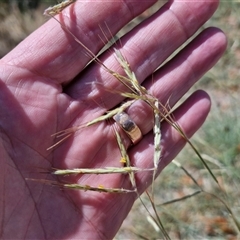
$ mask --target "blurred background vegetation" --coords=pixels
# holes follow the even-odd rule
[[[0,0],[0,58],[2,57],[18,44],[21,41],[32,32],[46,21],[49,19],[43,15],[44,9],[57,3],[57,0]]]
[[[208,164],[218,180],[221,187],[225,191],[220,191],[196,155],[188,145],[176,159],[178,165],[172,163],[165,169],[157,180],[156,187],[155,205],[165,228],[172,239],[238,239],[240,235],[235,223],[224,203],[228,205],[237,221],[240,222],[240,110],[240,89],[239,85],[240,75],[240,2],[232,1],[222,1],[217,11],[211,19],[204,25],[200,31],[210,26],[220,27],[228,37],[228,48],[221,60],[195,85],[185,98],[197,89],[203,89],[208,92],[212,100],[212,108],[208,118],[201,130],[194,136],[192,140],[204,159]],[[37,0],[0,0],[0,58],[6,54],[34,30],[48,20],[43,14],[44,9],[57,3],[57,1]],[[125,221],[115,239],[161,239],[163,236],[148,217],[141,203],[137,201],[132,211]],[[165,1],[159,1],[156,5],[131,22],[121,33],[122,34],[156,11]],[[184,169],[179,167],[179,163]],[[193,182],[193,177],[197,183]]]

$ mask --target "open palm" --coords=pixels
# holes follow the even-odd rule
[[[87,63],[91,60],[84,50],[53,18],[26,39],[0,61],[0,142],[1,238],[9,239],[60,239],[64,238],[79,239],[110,239],[115,235],[137,196],[133,193],[117,194],[65,190],[38,182],[29,181],[25,178],[56,180],[53,176],[42,173],[53,168],[71,168],[76,167],[93,168],[111,166],[119,166],[120,153],[110,123],[105,122],[80,130],[52,151],[45,150],[56,141],[50,135],[73,126],[81,125],[101,115],[108,110],[117,106],[124,99],[109,90],[122,88],[121,84],[106,72],[97,64],[93,63],[84,69]],[[141,83],[164,104],[168,101],[172,107],[206,71],[213,66],[225,49],[226,41],[224,34],[220,30],[213,28],[207,29],[173,59],[152,76],[153,71],[196,31],[210,17],[217,7],[217,1],[178,2],[170,1],[153,16],[134,29],[121,40],[122,51]],[[130,1],[87,3],[77,1],[59,16],[60,21],[72,32],[93,52],[97,53],[104,44],[98,36],[103,34],[100,25],[109,38],[128,22],[149,7],[155,1],[141,1],[141,3]],[[141,103],[136,103],[128,109],[128,114],[132,117],[141,129],[144,136],[140,143],[129,148],[132,164],[141,168],[152,167],[153,149],[152,118],[148,108]],[[175,111],[174,116],[189,137],[199,128],[204,121],[210,108],[210,100],[205,92],[197,91],[181,106]],[[183,147],[185,142],[167,123],[162,124],[162,155],[159,171],[171,161]],[[101,184],[107,187],[131,188],[126,176],[113,174],[104,176],[88,175],[78,176],[73,179],[79,183],[97,186]],[[113,53],[108,52],[101,55],[101,59],[109,68],[122,72]],[[141,193],[151,182],[150,174],[140,172],[137,176],[138,189]]]

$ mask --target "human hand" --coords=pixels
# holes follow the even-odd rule
[[[64,238],[79,239],[109,239],[114,237],[136,198],[136,193],[118,194],[64,190],[41,183],[26,181],[26,178],[42,179],[46,176],[38,172],[55,168],[72,168],[76,167],[93,168],[119,165],[120,156],[114,135],[109,125],[105,122],[83,129],[50,152],[45,150],[54,143],[51,134],[70,127],[86,123],[122,102],[124,98],[106,90],[120,88],[120,83],[94,62],[84,69],[90,59],[84,49],[52,18],[1,60],[0,77],[0,99],[1,109],[0,113],[1,207],[1,239],[41,239],[45,238],[60,239]],[[154,15],[134,29],[122,39],[122,52],[130,64],[139,81],[164,104],[168,101],[171,107],[178,101],[201,76],[213,66],[225,50],[226,38],[220,30],[213,28],[207,29],[170,61],[161,68],[152,76],[153,71],[210,18],[219,3],[215,1],[180,2],[174,1],[169,2]],[[104,46],[98,35],[102,34],[99,26],[108,26],[113,35],[125,24],[150,6],[154,1],[131,2],[127,1],[96,3],[78,1],[63,12],[59,19],[95,54]],[[139,143],[128,150],[133,165],[142,168],[151,168],[154,150],[152,128],[152,119],[148,109],[139,102],[128,108],[128,113],[142,130],[144,137]],[[174,116],[189,137],[193,135],[204,121],[210,108],[209,96],[203,91],[197,91],[182,105],[174,112]],[[184,139],[164,121],[162,127],[162,153],[159,172],[175,157],[185,144]],[[84,175],[74,179],[80,184],[86,184],[98,186],[128,188],[129,184],[123,176],[115,175]],[[136,173],[137,184],[139,192],[143,192],[151,182],[151,173]],[[99,58],[111,69],[121,71],[113,53],[107,52]],[[57,181],[52,176],[46,175],[52,180]]]

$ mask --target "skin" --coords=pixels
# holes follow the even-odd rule
[[[109,166],[119,166],[120,155],[115,138],[111,120],[79,131],[52,151],[45,150],[57,141],[50,135],[67,128],[86,123],[125,100],[108,89],[123,89],[120,83],[97,64],[93,63],[83,70],[90,59],[83,48],[52,19],[38,29],[7,55],[0,60],[0,177],[0,219],[0,239],[112,239],[130,210],[136,198],[136,194],[115,194],[86,191],[63,190],[59,187],[28,180],[26,178],[57,181],[56,177],[45,173],[53,168],[69,168],[78,167],[93,168]],[[217,1],[197,1],[183,2],[171,1],[166,4],[154,15],[122,38],[119,48],[130,64],[139,81],[165,105],[168,100],[171,108],[193,84],[216,63],[226,48],[226,39],[224,34],[216,28],[206,29],[192,42],[153,75],[152,72],[174,51],[201,27],[201,25],[211,17],[218,5]],[[66,9],[57,18],[84,44],[96,54],[104,44],[99,38],[99,34],[103,36],[99,26],[104,28],[105,35],[109,38],[113,35],[126,23],[152,5],[155,1],[126,1],[98,3],[84,3],[80,1]],[[124,140],[133,165],[142,168],[152,168],[153,151],[152,116],[149,108],[145,104],[138,102],[130,107],[127,112],[145,134],[139,144],[129,147],[129,140],[125,135]],[[191,95],[174,113],[175,118],[184,130],[187,136],[191,137],[203,123],[210,109],[210,98],[204,91],[199,90]],[[179,152],[184,147],[185,141],[165,121],[162,125],[162,154],[159,166],[159,173]],[[97,186],[101,184],[106,187],[131,188],[127,175],[83,175],[61,179],[65,181],[70,181]],[[110,69],[122,72],[112,51],[103,54],[100,58]],[[136,174],[138,191],[143,192],[151,182],[151,174],[146,172]]]

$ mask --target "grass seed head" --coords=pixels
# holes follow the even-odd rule
[[[65,8],[69,6],[77,0],[66,0],[62,2],[46,9],[44,12],[44,15],[49,16],[54,16],[62,12]]]

